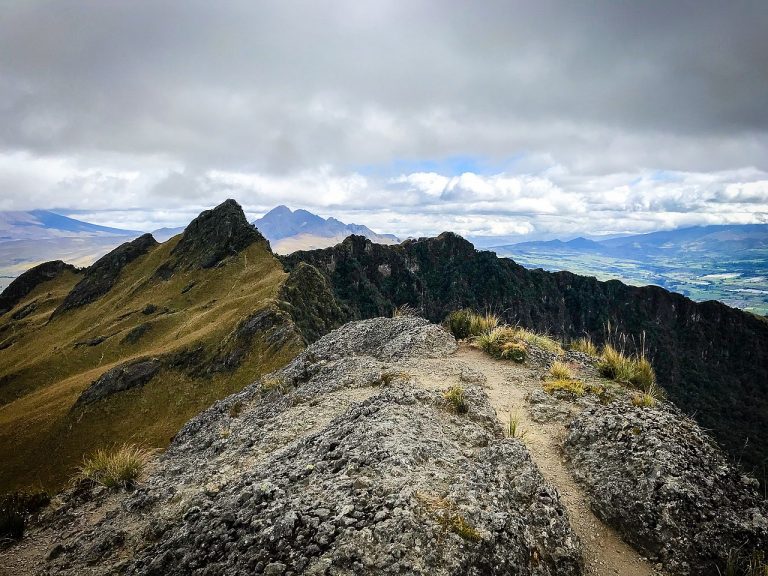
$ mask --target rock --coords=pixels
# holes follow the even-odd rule
[[[141,338],[148,332],[150,331],[152,327],[151,323],[143,323],[138,325],[133,328],[120,340],[120,344],[126,345],[130,345],[138,343]]]
[[[126,495],[117,511],[69,538],[66,550],[46,566],[44,573],[69,576],[82,573],[139,575],[236,574],[409,574],[462,575],[467,574],[582,575],[581,543],[569,527],[568,516],[556,490],[546,484],[521,441],[506,438],[482,387],[466,385],[467,413],[458,415],[448,411],[441,392],[425,390],[410,379],[387,380],[381,376],[421,357],[443,357],[455,349],[455,340],[443,330],[419,318],[403,317],[352,323],[319,339],[288,366],[204,411],[182,428],[135,495]],[[130,529],[149,538],[103,539],[99,535],[120,534]],[[97,541],[101,563],[87,567],[94,545]],[[162,530],[149,524],[162,517]],[[105,551],[100,544],[114,541]],[[281,382],[279,389],[266,383]]]
[[[124,243],[99,259],[85,270],[83,278],[74,287],[55,310],[51,316],[51,320],[72,309],[77,308],[94,301],[108,292],[115,285],[123,268],[158,245],[151,234],[145,234],[129,242]]]
[[[330,285],[324,276],[312,266],[306,263],[301,263],[292,270],[280,289],[279,298],[281,308],[290,314],[296,326],[306,343],[314,342],[323,335],[338,327],[348,318],[348,314],[343,311],[335,299]]]
[[[57,277],[65,271],[78,272],[75,267],[60,260],[56,260],[40,264],[31,268],[20,275],[9,284],[0,294],[0,315],[4,314],[12,309],[23,299],[33,291],[36,287]]]
[[[118,392],[128,390],[146,384],[156,375],[162,365],[159,359],[146,359],[123,364],[108,371],[96,380],[80,395],[73,408],[92,403]]]
[[[595,513],[607,523],[613,526],[631,543],[646,555],[656,559],[671,573],[689,575],[715,575],[724,573],[728,555],[737,549],[748,555],[753,549],[765,551],[768,544],[768,508],[753,484],[744,484],[741,471],[729,463],[718,448],[694,422],[669,405],[652,408],[637,408],[625,402],[614,402],[607,405],[596,404],[586,409],[570,424],[564,448],[576,478],[586,486]]]
[[[527,395],[528,410],[533,421],[541,423],[556,421],[562,421],[572,414],[573,410],[569,402],[562,401],[541,390],[533,390]]]
[[[167,279],[176,270],[206,269],[216,266],[227,257],[238,253],[255,242],[260,242],[269,250],[269,243],[247,220],[240,206],[236,201],[229,199],[213,209],[204,211],[186,227],[181,238],[172,251],[170,259],[155,272],[156,277]]]

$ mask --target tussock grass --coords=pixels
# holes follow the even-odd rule
[[[597,356],[599,352],[597,346],[593,343],[589,337],[583,337],[571,342],[570,347],[573,350],[586,354],[590,356]]]
[[[559,379],[555,380],[551,380],[547,381],[542,385],[545,392],[552,394],[559,391],[566,392],[574,396],[582,396],[587,392],[587,388],[583,382],[571,379]]]
[[[92,480],[109,488],[126,487],[131,485],[139,478],[153,452],[135,444],[124,444],[112,449],[99,449],[89,456],[85,457],[79,472],[79,478]]]
[[[597,367],[601,375],[619,382],[631,385],[638,389],[648,391],[655,386],[655,374],[651,363],[644,355],[632,357],[627,356],[610,344],[606,344],[603,348]]]
[[[517,339],[515,330],[507,326],[500,326],[479,335],[473,340],[473,344],[478,347],[491,356],[498,359],[508,359],[518,362],[522,362],[526,359],[527,351],[525,344]]]
[[[443,393],[443,396],[447,403],[449,409],[456,414],[465,414],[468,410],[468,404],[466,400],[464,389],[459,386],[452,386]]]
[[[545,334],[539,333],[519,327],[514,328],[516,338],[531,345],[535,346],[552,353],[560,355],[564,353],[562,346],[555,340],[551,337]]]
[[[498,316],[489,312],[486,312],[482,314],[470,314],[470,333],[473,337],[496,329],[500,324],[500,320]]]
[[[451,312],[446,319],[445,324],[448,329],[457,340],[466,339],[479,336],[494,329],[501,324],[498,316],[489,312],[481,313],[477,313],[469,309],[462,309]]]
[[[556,380],[569,380],[574,378],[573,372],[571,368],[567,363],[557,360],[552,363],[549,370],[549,373],[552,378]]]
[[[657,404],[657,400],[652,394],[648,393],[641,393],[639,392],[632,395],[631,402],[635,407],[653,407]]]

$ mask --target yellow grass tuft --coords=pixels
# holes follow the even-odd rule
[[[598,350],[597,346],[593,343],[589,337],[583,337],[573,341],[570,345],[571,349],[588,355],[593,357],[598,355]]]
[[[586,388],[584,383],[576,380],[568,379],[560,379],[556,380],[551,380],[544,383],[543,386],[544,391],[550,394],[560,391],[566,392],[571,394],[574,396],[583,396],[586,392]]]
[[[557,360],[552,363],[549,370],[549,373],[552,378],[556,380],[569,380],[574,378],[573,372],[571,368],[567,363]]]
[[[111,450],[99,449],[89,456],[85,457],[79,472],[79,477],[91,480],[109,488],[120,487],[126,487],[134,483],[141,474],[152,453],[153,452],[135,444],[124,444]]]
[[[447,401],[449,409],[457,414],[465,414],[468,410],[468,404],[466,400],[464,388],[458,386],[452,386],[446,390],[443,394],[444,399]]]

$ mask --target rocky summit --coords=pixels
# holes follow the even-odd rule
[[[598,385],[592,357],[574,352],[565,357],[597,395],[547,394],[540,387],[557,354],[532,345],[525,365],[492,359],[421,317],[401,316],[351,322],[317,340],[287,365],[213,405],[189,421],[148,467],[148,473],[125,492],[83,479],[57,497],[20,542],[0,554],[9,574],[81,575],[298,575],[404,574],[443,575],[717,575],[735,550],[765,550],[768,508],[756,492],[756,482],[740,473],[697,425],[666,402],[643,408],[631,404],[621,386]]]

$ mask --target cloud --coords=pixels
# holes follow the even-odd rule
[[[542,1],[519,4],[498,0],[471,6],[456,1],[417,0],[405,3],[345,0],[256,3],[247,0],[120,2],[29,0],[4,6],[0,34],[0,209],[55,208],[89,211],[97,220],[146,226],[184,222],[190,215],[233,195],[254,215],[280,202],[356,220],[380,230],[415,236],[451,228],[473,235],[565,234],[595,231],[638,231],[691,223],[764,220],[768,161],[768,75],[761,73],[768,48],[768,3],[755,1],[733,5],[711,0],[656,3]]]

